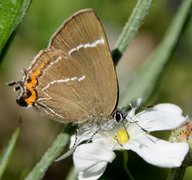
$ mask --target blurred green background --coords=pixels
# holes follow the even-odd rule
[[[9,166],[3,178],[4,180],[17,179],[23,179],[39,160],[61,130],[64,126],[48,119],[48,120],[32,109],[24,109],[18,106],[15,102],[15,94],[10,87],[3,85],[8,81],[20,79],[22,76],[20,72],[23,68],[28,67],[31,61],[40,49],[46,48],[50,37],[63,22],[68,17],[78,10],[85,8],[94,8],[104,25],[111,49],[113,49],[116,41],[137,0],[78,0],[37,0],[33,1],[26,16],[17,31],[3,60],[0,70],[0,152],[8,141],[15,128],[19,125],[20,116],[22,117],[21,134]],[[192,32],[192,23],[189,23],[172,56],[159,82],[156,90],[148,103],[153,104],[164,102],[174,103],[182,107],[184,114],[192,115]],[[144,22],[142,27],[123,56],[117,67],[117,71],[119,82],[120,92],[123,85],[123,81],[131,76],[142,64],[159,43],[164,35],[181,1],[177,0],[162,0],[154,2],[148,15]],[[162,169],[146,164],[143,160],[133,153],[129,151],[129,161],[128,165],[135,179],[159,180],[166,179],[167,169]],[[118,151],[116,160],[106,168],[107,170],[101,179],[111,180],[122,179],[128,179],[123,167],[123,155]],[[71,157],[64,160],[53,164],[49,169],[44,179],[49,180],[56,179],[60,180],[65,178],[72,164]],[[191,179],[192,175],[191,170],[189,167],[185,176],[185,180]]]

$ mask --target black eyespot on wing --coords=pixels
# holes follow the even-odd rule
[[[15,86],[15,91],[17,91],[21,89],[20,85],[19,87],[18,85],[16,88]]]
[[[28,105],[28,104],[25,100],[25,99],[30,97],[31,96],[31,92],[27,90],[26,93],[20,96],[16,99],[16,103],[21,106],[23,107],[27,107]]]
[[[21,106],[23,107],[27,107],[28,105],[24,98],[18,98],[20,99],[16,99],[16,103]]]

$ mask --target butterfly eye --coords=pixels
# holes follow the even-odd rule
[[[114,115],[113,118],[114,118],[117,123],[118,121],[118,123],[123,121],[125,118],[123,115],[123,113],[119,110],[117,110]]]

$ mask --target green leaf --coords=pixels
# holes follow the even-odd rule
[[[136,5],[130,17],[124,27],[122,32],[119,37],[115,46],[115,48],[112,53],[114,63],[117,64],[121,57],[123,53],[136,34],[141,25],[142,25],[143,21],[147,14],[151,6],[152,2],[152,0],[138,0]]]
[[[2,52],[6,44],[14,30],[16,30],[17,27],[24,17],[29,6],[31,2],[31,0],[0,0],[0,57],[2,57]]]
[[[74,166],[72,167],[71,168],[66,178],[66,180],[77,180],[77,172],[75,170]]]
[[[68,142],[69,140],[69,135],[64,133],[60,133],[62,134],[59,134],[53,144],[47,151],[43,156],[42,158],[36,165],[28,175],[25,179],[26,180],[38,180],[42,179],[42,178],[46,172],[46,171],[48,168],[60,154],[61,153]]]
[[[133,77],[129,82],[125,82],[125,87],[124,87],[122,95],[120,99],[120,106],[123,107],[127,106],[128,103],[140,97],[142,98],[144,102],[148,99],[154,89],[156,84],[159,77],[163,71],[167,62],[168,62],[169,58],[173,51],[177,43],[179,38],[181,35],[183,31],[184,26],[191,9],[192,0],[184,0],[182,4],[176,14],[166,34],[164,38],[160,44],[144,65],[141,68]]]
[[[7,146],[4,150],[2,154],[1,153],[0,164],[0,179],[1,179],[4,172],[9,162],[13,152],[19,136],[20,132],[20,128],[17,128],[13,134]]]

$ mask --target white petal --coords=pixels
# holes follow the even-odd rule
[[[100,178],[104,172],[107,166],[107,163],[105,162],[100,162],[91,167],[86,170],[82,171],[79,172],[78,177],[79,180],[95,180]]]
[[[128,112],[127,116],[127,120],[130,122],[132,122],[132,118],[135,116],[135,112],[137,109],[138,108],[133,108]]]
[[[93,134],[97,131],[94,129],[95,128],[87,130],[86,131],[78,132],[78,134],[76,134],[72,135],[70,141],[70,145],[69,147],[70,149],[84,141],[88,141],[92,138]]]
[[[163,130],[169,130],[174,129],[178,127],[183,123],[186,121],[186,117],[182,116],[182,110],[177,106],[173,104],[172,104],[164,103],[166,104],[161,104],[154,106],[154,107],[137,114],[134,119],[134,121],[136,121],[138,125],[147,131],[152,132],[152,131]]]
[[[126,144],[125,147],[126,149],[130,149],[137,153],[140,156],[147,162],[156,166],[163,167],[171,168],[175,167],[179,167],[184,159],[186,154],[187,154],[189,148],[187,143],[170,143],[170,142],[158,139],[150,135],[142,134],[140,136]]]
[[[77,135],[77,134],[71,136],[69,148],[69,150],[54,161],[57,161],[55,162],[60,161],[66,158],[72,154],[75,150],[78,145],[84,141],[89,141],[91,138],[93,133],[91,132],[93,131],[86,131],[82,133]]]
[[[89,141],[91,139],[93,132],[91,131],[85,131],[81,133],[77,135],[77,134],[72,135],[70,139],[70,141],[69,150],[65,153],[55,160],[56,161],[60,161],[66,158],[72,154],[75,150],[78,145],[84,141]]]
[[[96,141],[96,142],[79,145],[76,149],[73,155],[73,159],[76,171],[79,173],[79,179],[84,179],[89,180],[94,179],[98,179],[104,172],[108,163],[108,162],[112,162],[115,157],[115,155],[111,148],[112,147],[108,148],[108,146],[101,141]]]

